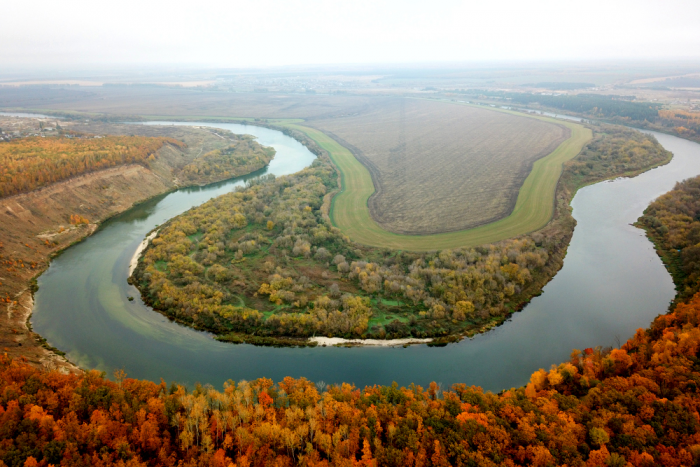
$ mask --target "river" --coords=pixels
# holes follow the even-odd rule
[[[637,328],[647,327],[656,315],[664,313],[675,294],[673,282],[643,231],[630,226],[653,199],[672,189],[676,182],[700,173],[700,145],[676,137],[654,133],[663,146],[675,154],[671,163],[633,178],[604,182],[581,189],[572,202],[574,216],[578,222],[562,270],[527,307],[493,331],[443,347],[412,346],[408,348],[277,348],[219,343],[209,335],[175,324],[142,304],[137,290],[126,283],[129,259],[148,231],[175,215],[244,183],[245,178],[201,188],[183,189],[145,203],[105,223],[96,234],[62,253],[39,279],[32,322],[34,329],[81,367],[107,371],[123,368],[130,377],[177,382],[190,385],[198,381],[220,387],[225,380],[249,380],[264,376],[279,382],[285,375],[330,383],[350,382],[359,386],[397,382],[401,385],[415,383],[424,386],[435,380],[446,386],[460,382],[494,391],[526,384],[532,372],[567,360],[572,348],[617,345],[632,336]],[[299,143],[281,133],[259,127],[228,124],[200,124],[256,135],[261,144],[273,146],[278,152],[266,172],[278,175],[295,172],[313,161],[313,155]]]

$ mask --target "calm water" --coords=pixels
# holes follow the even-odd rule
[[[572,348],[614,345],[632,336],[637,328],[647,326],[655,316],[665,311],[675,292],[671,279],[642,231],[631,226],[651,200],[673,188],[675,182],[700,173],[700,145],[671,136],[655,133],[660,142],[676,155],[670,164],[633,178],[602,183],[580,190],[572,203],[578,223],[562,270],[527,307],[498,329],[470,340],[440,348],[413,346],[409,348],[344,348],[282,349],[218,343],[206,334],[174,324],[142,304],[137,290],[126,283],[129,259],[147,232],[171,217],[214,196],[231,190],[240,181],[199,189],[182,190],[144,204],[106,223],[100,232],[63,253],[40,278],[33,321],[34,329],[81,367],[108,371],[123,367],[131,377],[186,383],[211,383],[218,387],[227,379],[248,380],[264,376],[279,381],[285,376],[306,377],[312,381],[351,382],[360,385],[392,383],[427,385],[430,381],[475,384],[494,391],[525,384],[533,371],[567,360]],[[314,158],[302,145],[278,132],[250,126],[211,124],[234,132],[255,134],[262,144],[274,146],[278,152],[267,172],[278,174],[294,172],[309,164]],[[137,297],[132,303],[127,296]]]
[[[2,116],[18,117],[29,118],[49,118],[60,119],[60,117],[51,117],[46,115],[30,113],[18,112],[0,112],[1,117]]]

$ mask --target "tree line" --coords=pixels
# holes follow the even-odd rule
[[[460,383],[446,389],[433,382],[426,388],[417,385],[356,387],[349,384],[328,385],[288,377],[276,383],[266,378],[225,383],[222,391],[198,384],[191,390],[183,386],[128,379],[123,371],[115,372],[113,382],[95,370],[79,374],[40,370],[19,359],[0,358],[0,466],[223,466],[454,466],[589,466],[610,467],[691,466],[700,463],[699,402],[700,294],[667,315],[659,316],[646,331],[641,329],[620,349],[589,348],[572,352],[570,361],[534,373],[526,386],[495,394]]]
[[[697,141],[700,140],[700,112],[694,112],[678,109],[672,109],[668,110],[659,110],[660,123],[661,127],[667,130],[671,130],[680,136]]]
[[[457,90],[450,91],[455,94],[470,96],[477,99],[485,99],[501,101],[505,103],[522,105],[526,106],[534,104],[556,111],[570,112],[594,118],[672,133],[684,138],[700,141],[700,112],[674,108],[664,109],[661,104],[639,101],[633,96],[604,95],[583,93],[572,95],[563,94],[555,95],[544,95],[540,93],[511,92],[482,90],[477,89]]]
[[[271,161],[275,153],[274,148],[262,146],[251,136],[229,134],[227,138],[232,141],[226,148],[210,151],[198,157],[182,168],[178,176],[180,183],[188,185],[210,183],[215,179],[223,180],[247,174],[264,167]]]
[[[537,104],[542,106],[567,112],[573,112],[599,118],[618,118],[636,122],[653,121],[657,119],[662,104],[633,101],[634,96],[626,96],[606,95],[582,93],[573,95],[562,94],[556,95],[546,95],[539,93],[530,93],[495,91],[473,89],[454,92],[481,98],[486,98],[502,100],[506,102],[524,105]]]
[[[615,125],[594,125],[594,136],[592,140],[581,152],[577,157],[566,163],[562,176],[563,182],[572,187],[584,186],[601,180],[623,175],[630,176],[635,175],[642,171],[671,161],[672,153],[664,149],[653,136],[633,129]]]
[[[661,196],[649,205],[637,224],[646,229],[648,235],[654,243],[664,262],[674,278],[677,288],[677,300],[687,299],[700,290],[700,177],[696,177],[677,183],[672,191]]]
[[[184,149],[185,144],[172,138],[132,136],[111,136],[82,138],[61,136],[54,138],[33,137],[18,139],[0,144],[0,198],[30,191],[81,174],[130,163],[146,163],[150,160],[155,160],[155,154],[165,143]]]

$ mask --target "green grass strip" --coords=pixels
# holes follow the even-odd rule
[[[534,163],[533,168],[520,189],[515,208],[509,216],[498,221],[467,230],[429,235],[405,235],[388,232],[379,226],[371,217],[368,206],[368,200],[375,190],[370,173],[354,156],[350,151],[321,131],[296,124],[285,125],[305,133],[330,154],[331,158],[341,173],[341,191],[334,197],[331,212],[332,222],[355,242],[370,246],[413,251],[426,251],[462,247],[470,247],[499,241],[537,230],[545,226],[553,216],[555,191],[562,169],[563,163],[574,158],[592,137],[591,130],[577,124],[545,117],[530,116],[503,110],[523,118],[534,118],[568,127],[571,131],[571,137],[560,144],[553,152]]]

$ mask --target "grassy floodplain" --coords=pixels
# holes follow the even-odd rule
[[[349,150],[321,131],[296,124],[286,124],[286,126],[302,131],[328,152],[341,174],[341,191],[334,197],[331,209],[331,218],[334,224],[354,241],[365,245],[412,251],[427,251],[450,248],[475,246],[499,241],[539,229],[548,223],[554,213],[554,194],[564,163],[574,158],[592,137],[591,130],[577,124],[545,117],[527,116],[517,112],[499,109],[490,109],[494,111],[506,112],[527,118],[534,118],[563,125],[571,130],[571,137],[562,143],[550,154],[534,163],[533,168],[520,189],[515,208],[509,216],[493,223],[466,230],[432,235],[402,235],[389,232],[383,229],[371,218],[367,203],[375,188],[370,173]]]
[[[368,200],[369,215],[383,230],[402,235],[429,235],[467,230],[494,222],[508,216],[514,209],[519,191],[535,162],[549,154],[570,136],[570,130],[562,125],[490,110],[483,107],[452,105],[433,99],[385,99],[361,114],[332,116],[324,119],[314,119],[302,124],[322,131],[350,150],[357,160],[369,170],[375,190]]]

